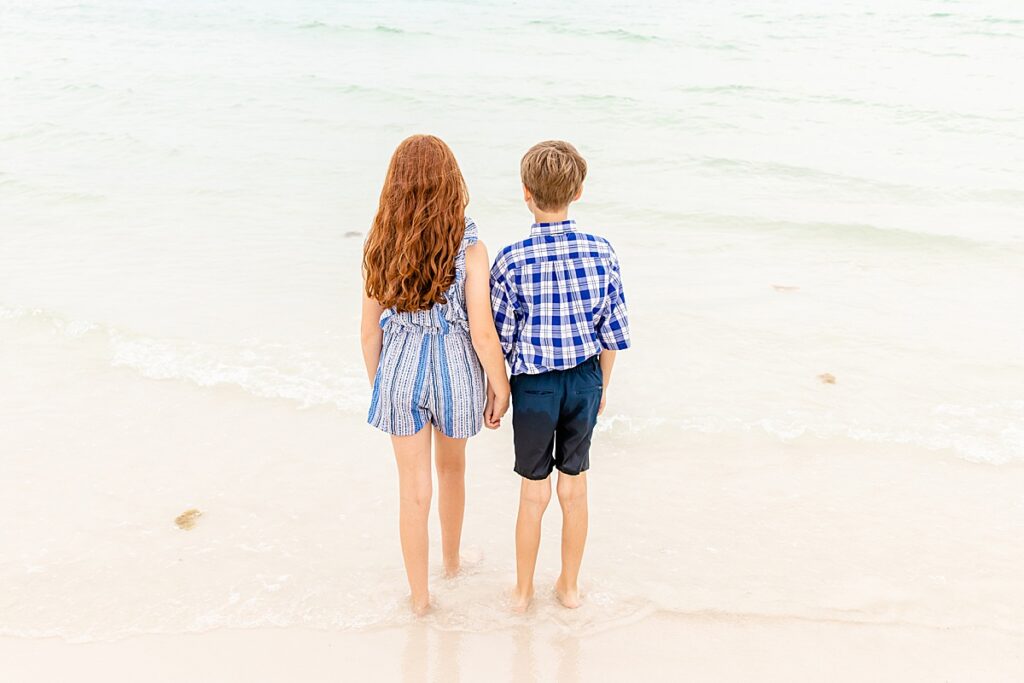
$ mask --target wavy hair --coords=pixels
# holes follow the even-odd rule
[[[421,311],[445,300],[445,294],[455,278],[455,261],[465,230],[464,212],[468,201],[468,190],[454,155],[443,141],[433,135],[414,135],[402,141],[392,155],[380,197],[378,209],[364,246],[363,267],[366,294],[384,306],[403,312]]]

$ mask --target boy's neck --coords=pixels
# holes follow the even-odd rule
[[[533,208],[532,212],[536,223],[556,223],[564,221],[568,219],[569,207],[567,206],[560,209],[552,211],[545,211],[538,208]]]

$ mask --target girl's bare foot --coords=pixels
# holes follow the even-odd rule
[[[423,616],[430,612],[431,606],[429,595],[422,599],[410,598],[410,604],[413,614],[418,617]]]
[[[525,589],[521,589],[517,586],[513,591],[511,608],[514,613],[522,614],[527,611],[531,603],[534,592],[532,586]]]
[[[568,586],[560,577],[555,586],[555,591],[557,598],[562,605],[567,608],[572,609],[578,608],[581,604],[581,600],[577,586]]]
[[[455,578],[467,572],[471,572],[480,565],[483,559],[483,552],[477,548],[469,548],[461,551],[457,559],[453,561],[445,559],[445,567],[444,574],[445,578]]]

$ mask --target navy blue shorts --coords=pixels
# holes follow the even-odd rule
[[[515,472],[528,479],[542,480],[548,477],[554,467],[565,474],[576,475],[589,469],[589,451],[603,389],[603,378],[597,355],[566,371],[551,371],[535,375],[519,374],[512,377],[511,384],[515,454]]]

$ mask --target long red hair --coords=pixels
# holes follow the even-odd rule
[[[379,206],[364,247],[363,264],[366,294],[384,306],[404,312],[420,311],[445,301],[445,294],[455,279],[455,261],[465,230],[464,210],[469,198],[466,184],[451,149],[439,138],[429,135],[414,135],[401,142],[391,158],[380,197]]]

